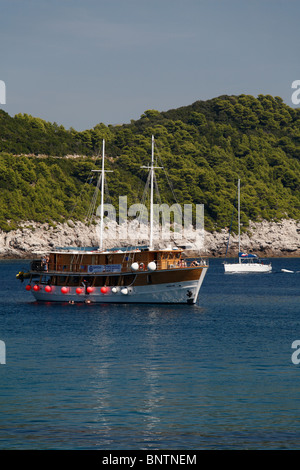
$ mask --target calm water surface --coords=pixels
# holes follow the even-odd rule
[[[0,364],[1,389],[0,394],[0,449],[171,449],[300,449],[300,366],[292,363],[292,341],[300,339],[300,273],[282,273],[282,268],[300,271],[300,259],[274,259],[272,274],[224,275],[221,260],[212,260],[201,290],[198,305],[192,306],[94,305],[38,304],[15,277],[18,271],[27,269],[24,261],[0,261],[0,339],[6,344],[6,364]]]

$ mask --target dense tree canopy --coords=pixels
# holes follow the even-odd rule
[[[24,114],[12,117],[0,110],[1,143],[0,148],[0,228],[7,230],[14,228],[23,220],[53,223],[71,218],[84,220],[95,187],[96,175],[90,171],[101,166],[97,157],[101,151],[102,139],[106,141],[107,167],[115,171],[108,174],[110,201],[117,207],[119,195],[128,195],[129,204],[140,201],[147,175],[141,166],[149,163],[151,155],[151,135],[155,135],[157,162],[166,169],[168,178],[163,170],[158,170],[157,177],[161,201],[171,204],[175,201],[179,203],[205,204],[205,225],[208,230],[220,229],[230,224],[236,194],[237,180],[241,178],[241,200],[242,220],[245,228],[250,220],[277,220],[284,217],[299,219],[300,213],[300,109],[293,109],[284,104],[281,98],[267,95],[252,96],[242,95],[238,96],[223,96],[207,101],[198,101],[189,106],[163,112],[148,109],[138,120],[119,126],[106,126],[100,123],[92,129],[80,132]]]

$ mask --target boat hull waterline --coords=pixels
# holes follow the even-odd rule
[[[224,267],[225,273],[267,273],[272,271],[272,266],[268,264],[254,263],[224,263]]]
[[[51,286],[51,291],[47,292],[44,284],[35,284],[38,288],[38,290],[31,289],[31,293],[37,301],[53,302],[86,303],[148,303],[169,304],[173,303],[186,304],[195,304],[198,298],[199,292],[208,268],[207,266],[191,270],[198,275],[196,279],[182,280],[175,282],[168,282],[156,284],[144,285],[136,285],[108,287],[106,293],[103,294],[100,287],[94,287],[89,294],[84,289],[78,294],[75,286],[68,286],[62,294],[62,286]]]

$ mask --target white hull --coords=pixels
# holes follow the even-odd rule
[[[224,263],[225,274],[226,273],[264,273],[271,272],[273,267],[269,264],[256,263],[254,262],[248,263],[244,262],[246,263]]]
[[[193,280],[181,282],[139,286],[129,286],[125,288],[118,287],[116,293],[110,288],[107,293],[103,294],[100,287],[94,288],[93,292],[89,294],[82,293],[77,295],[76,291],[76,287],[69,287],[67,294],[62,294],[60,286],[52,286],[52,291],[49,293],[45,291],[45,285],[39,285],[40,291],[31,291],[36,300],[50,302],[103,303],[148,303],[167,304],[171,303],[190,304],[195,304],[197,300],[200,288],[203,282],[208,267],[203,267],[199,280]]]

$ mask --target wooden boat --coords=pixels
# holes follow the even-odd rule
[[[153,186],[154,164],[154,140],[152,136],[152,159],[150,167],[151,185],[150,220],[150,235],[149,246],[137,247],[124,247],[107,250],[103,248],[104,166],[104,151],[105,145],[103,140],[101,180],[100,244],[99,248],[86,250],[69,248],[57,250],[45,254],[43,259],[33,260],[28,273],[23,274],[23,278],[29,279],[25,289],[30,291],[37,301],[57,302],[116,303],[155,303],[162,304],[169,303],[196,304],[200,289],[208,268],[207,260],[200,258],[185,258],[183,249],[173,248],[153,249]]]

